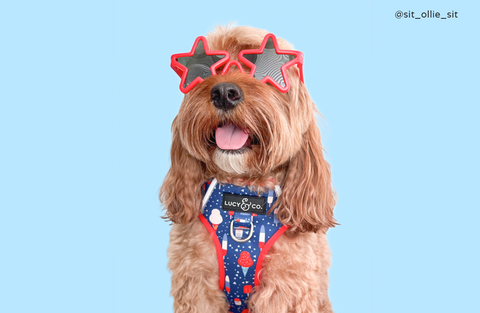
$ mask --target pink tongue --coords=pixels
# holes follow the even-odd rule
[[[215,134],[215,138],[217,146],[221,149],[228,150],[236,150],[241,148],[246,142],[248,138],[248,134],[243,131],[242,129],[237,127],[232,124],[228,124],[224,126],[217,128]]]

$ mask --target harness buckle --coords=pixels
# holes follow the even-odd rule
[[[230,223],[230,235],[233,240],[239,243],[244,243],[248,241],[252,238],[253,234],[253,221],[250,221],[250,230],[248,235],[245,239],[241,239],[237,238],[234,234],[233,227],[233,223],[235,220],[236,219],[232,219]]]

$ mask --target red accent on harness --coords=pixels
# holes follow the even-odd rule
[[[264,259],[266,256],[269,250],[277,240],[289,227],[288,225],[283,225],[268,241],[264,246],[258,258],[255,270],[255,279],[254,283],[255,287],[259,286],[260,282],[260,275]],[[217,236],[217,240],[218,242],[218,238]]]
[[[225,283],[225,270],[223,258],[223,253],[221,245],[215,231],[207,220],[203,215],[204,214],[199,214],[199,218],[209,233],[215,245],[217,258],[218,259],[219,277],[219,288],[223,291]]]
[[[225,271],[223,257],[224,254],[219,240],[217,235],[215,231],[205,217],[200,213],[199,218],[202,223],[206,228],[210,235],[215,245],[219,271],[219,288],[223,291],[225,283]],[[259,287],[260,281],[260,275],[263,262],[269,250],[278,239],[289,227],[288,225],[284,225],[272,236],[264,246],[258,258],[257,263],[255,270],[255,278],[254,285]]]

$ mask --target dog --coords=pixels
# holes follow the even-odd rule
[[[172,274],[171,289],[175,313],[215,312],[288,313],[333,312],[328,295],[328,271],[332,259],[326,235],[328,229],[337,225],[333,212],[336,201],[336,194],[332,185],[330,166],[324,158],[320,133],[315,119],[316,108],[303,81],[303,53],[293,50],[290,43],[263,30],[250,27],[218,27],[205,37],[198,37],[191,52],[172,56],[172,67],[181,78],[180,88],[185,94],[178,113],[172,124],[171,166],[160,189],[159,199],[166,211],[164,218],[172,222],[168,252],[168,267]]]

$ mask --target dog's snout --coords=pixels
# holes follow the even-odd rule
[[[211,90],[211,102],[218,108],[227,111],[235,107],[239,103],[243,101],[244,95],[242,89],[237,85],[233,83],[217,83]]]

